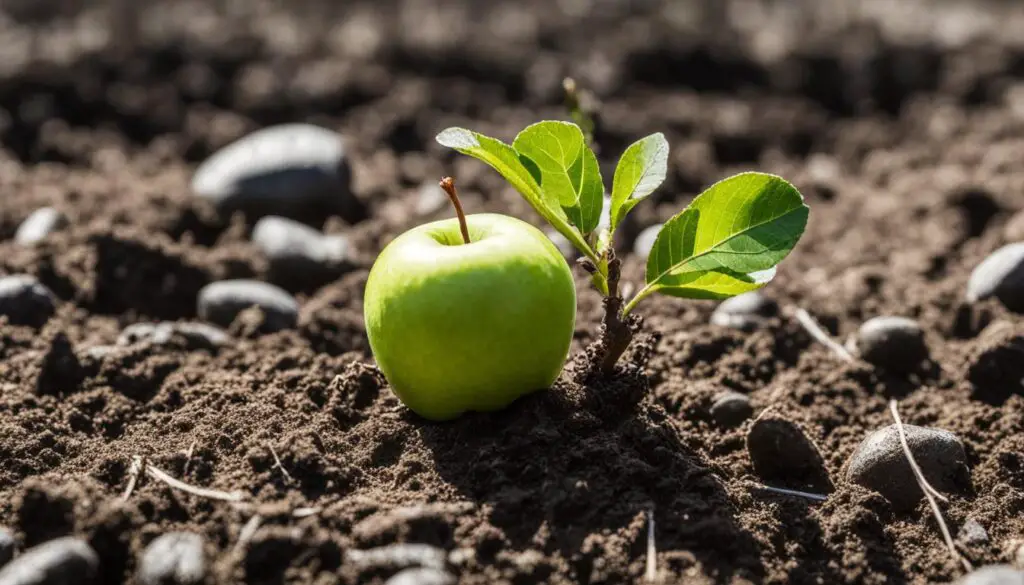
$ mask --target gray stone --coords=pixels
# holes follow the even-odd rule
[[[220,328],[205,323],[187,322],[161,322],[159,323],[138,323],[130,325],[123,329],[117,340],[117,345],[126,346],[141,343],[149,343],[157,345],[163,345],[169,343],[176,334],[184,339],[190,349],[214,349],[226,344],[230,340],[230,336]]]
[[[847,480],[877,492],[886,498],[897,511],[906,511],[914,508],[924,495],[904,454],[896,425],[892,424],[869,435],[864,439],[849,461],[846,474]],[[971,488],[970,475],[963,446],[956,435],[948,431],[911,425],[904,425],[909,447],[928,482],[939,491],[945,493],[969,493]]]
[[[855,347],[857,353],[866,361],[882,368],[898,372],[910,372],[918,369],[923,361],[929,357],[929,351],[925,342],[923,330],[917,322],[909,318],[893,316],[879,316],[866,321],[858,330]]]
[[[143,585],[193,585],[203,582],[207,571],[207,564],[202,537],[196,534],[183,532],[173,532],[159,536],[148,545],[141,558],[138,573],[138,580]]]
[[[776,302],[759,291],[750,291],[725,300],[720,303],[712,314],[710,320],[711,324],[722,327],[751,331],[762,325],[765,319],[777,314],[778,306]]]
[[[710,409],[710,414],[719,426],[725,428],[732,428],[738,426],[753,415],[753,409],[750,399],[747,395],[732,391],[725,391],[716,396]]]
[[[17,244],[27,246],[32,245],[44,239],[51,233],[67,225],[67,219],[58,209],[51,207],[45,207],[36,210],[25,219],[18,227],[14,239]]]
[[[384,585],[455,585],[457,579],[451,574],[443,570],[434,568],[412,568],[401,571],[389,578]]]
[[[1008,565],[989,565],[977,569],[966,575],[955,583],[957,585],[1024,585],[1024,572],[1015,569]]]
[[[16,325],[27,325],[37,327],[45,323],[55,311],[57,302],[53,293],[34,276],[24,274],[0,277],[0,315],[6,316],[9,322]]]
[[[311,273],[323,273],[338,269],[343,265],[349,265],[351,249],[347,238],[342,235],[326,235],[300,222],[277,216],[270,216],[259,219],[252,233],[252,242],[267,256],[273,276],[277,279],[287,279],[300,278]]]
[[[746,440],[747,450],[757,474],[766,481],[778,480],[791,484],[798,484],[822,491],[831,491],[833,487],[822,457],[817,447],[796,423],[782,418],[762,417],[755,421],[748,432]]]
[[[259,130],[223,148],[199,166],[192,180],[193,193],[212,201],[222,212],[241,211],[253,217],[273,214],[296,218],[304,218],[324,213],[336,213],[351,221],[359,221],[365,212],[350,190],[350,172],[343,139],[337,132],[309,124],[284,124]]]
[[[0,585],[86,585],[93,582],[99,570],[99,559],[95,551],[84,541],[73,537],[62,537],[39,545],[29,550],[0,569]]]
[[[261,281],[239,279],[214,282],[204,287],[199,291],[197,306],[199,317],[222,327],[228,327],[240,313],[251,306],[259,307],[265,314],[265,326],[270,331],[292,328],[297,324],[299,306],[295,298],[283,289]]]
[[[647,259],[656,241],[657,236],[660,232],[664,224],[659,223],[650,226],[642,230],[635,238],[633,246],[633,253],[640,258]]]
[[[16,550],[16,542],[12,533],[8,530],[6,528],[0,527],[0,567],[2,567],[12,560]]]
[[[1024,242],[1017,242],[1003,246],[988,256],[972,271],[967,286],[966,298],[969,303],[991,297],[997,298],[1008,308],[1016,312],[1024,312]]]

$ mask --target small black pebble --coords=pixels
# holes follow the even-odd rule
[[[0,584],[7,585],[86,585],[93,582],[99,570],[99,559],[96,553],[86,542],[74,537],[63,537],[43,543],[29,550],[0,569]]]
[[[0,567],[2,567],[13,559],[16,549],[16,542],[12,533],[5,528],[0,527]]]
[[[647,259],[656,241],[657,236],[664,225],[659,223],[650,226],[642,230],[636,237],[633,244],[633,253],[641,259]]]
[[[972,271],[967,285],[966,300],[972,302],[995,296],[1009,309],[1016,312],[1024,312],[1024,242],[1017,242],[1001,247],[986,258]]]
[[[202,537],[196,534],[181,532],[173,532],[159,536],[147,546],[141,558],[138,573],[138,580],[143,585],[192,585],[203,582],[206,574],[206,561]]]
[[[350,172],[343,138],[335,132],[313,125],[296,123],[268,127],[253,133],[223,148],[201,164],[193,177],[192,188],[194,193],[211,201],[223,212],[241,211],[250,216],[277,215],[301,219],[335,213],[352,222],[362,220],[366,211],[350,189]]]
[[[214,282],[202,288],[198,296],[198,315],[203,319],[224,327],[229,326],[240,313],[249,307],[256,306],[262,309],[266,317],[266,326],[268,331],[273,331],[291,328],[297,324],[299,305],[293,296],[279,287],[260,281],[239,279]]]
[[[852,456],[848,465],[846,475],[847,480],[877,492],[890,501],[895,510],[904,511],[914,509],[923,495],[904,453],[896,425],[892,424],[867,436]],[[911,425],[903,425],[911,452],[929,483],[942,493],[966,493],[970,491],[970,474],[966,464],[966,457],[963,445],[955,435],[948,431]]]
[[[12,275],[0,277],[0,315],[6,316],[11,324],[38,327],[42,326],[54,313],[57,301],[53,293],[35,277],[30,275]]]
[[[976,519],[969,518],[963,524],[957,534],[957,540],[961,543],[968,546],[975,545],[980,545],[989,542],[989,536],[985,528]]]
[[[340,268],[350,266],[351,248],[347,238],[342,235],[326,235],[300,222],[277,216],[267,216],[258,221],[252,233],[252,241],[268,258],[271,272],[275,280],[289,280],[293,278],[300,278],[312,272],[321,273],[336,271],[340,273]]]
[[[757,474],[766,481],[780,481],[795,487],[808,487],[820,491],[830,492],[833,487],[821,455],[817,447],[798,425],[786,419],[767,417],[762,417],[755,421],[748,432],[746,440],[747,450]]]
[[[720,303],[712,314],[710,320],[713,325],[749,331],[753,330],[762,324],[765,319],[778,314],[778,306],[776,302],[759,291],[751,291],[728,299]]]
[[[386,581],[384,585],[454,585],[457,581],[453,575],[443,570],[434,568],[410,568],[397,573]]]
[[[929,357],[929,351],[925,342],[923,330],[917,322],[908,318],[893,316],[881,316],[870,319],[861,325],[856,338],[856,351],[866,361],[882,368],[896,372],[910,372],[918,369],[923,361]]]
[[[32,245],[44,239],[51,233],[59,229],[67,224],[67,219],[61,212],[52,207],[45,207],[36,210],[21,223],[16,231],[14,239],[17,244],[25,246]]]
[[[1024,572],[1015,569],[1008,565],[992,565],[979,568],[966,575],[955,583],[957,585],[1024,585]]]
[[[710,409],[710,413],[717,424],[724,428],[732,428],[738,426],[753,415],[753,409],[750,399],[747,395],[732,391],[721,392],[716,396]]]

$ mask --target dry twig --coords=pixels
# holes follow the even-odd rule
[[[145,464],[145,470],[146,474],[164,483],[170,487],[199,497],[230,502],[241,502],[245,496],[242,492],[227,492],[194,486],[181,481],[175,478],[158,468],[150,464]]]
[[[645,581],[650,583],[655,581],[657,576],[657,564],[655,534],[655,523],[653,510],[648,510],[647,515],[647,525],[648,529],[647,534],[647,550],[645,574]]]
[[[891,400],[889,405],[892,416],[895,421],[903,450],[905,455],[918,483],[922,490],[932,510],[951,556],[956,560],[960,561],[967,572],[973,571],[973,566],[966,558],[961,555],[956,546],[938,504],[937,499],[947,502],[949,501],[928,483],[914,457],[907,441],[903,424],[898,411],[898,404],[896,400]]]
[[[764,491],[781,495],[803,498],[818,502],[822,502],[827,501],[827,496],[819,494],[770,486],[762,484],[752,483],[750,487],[757,490]]]
[[[185,461],[182,473],[183,477],[188,475],[189,468],[194,452],[197,442],[196,440],[193,440],[188,449],[185,453]]]
[[[275,467],[279,469],[284,477],[285,478],[285,482],[289,484],[294,483],[294,479],[291,475],[283,465],[276,451],[273,446],[268,443],[268,447],[272,455],[275,462]]]
[[[239,538],[235,545],[235,550],[241,550],[251,542],[262,523],[262,517],[258,514],[254,514],[243,526],[239,533]]]
[[[825,346],[841,359],[847,362],[854,362],[855,358],[847,349],[837,342],[832,339],[807,311],[801,308],[794,308],[791,312],[796,319],[812,337],[816,341]]]
[[[127,486],[122,496],[122,500],[127,501],[132,494],[137,484],[139,476],[143,471],[144,465],[144,460],[140,457],[136,456],[132,458],[129,470],[129,477]]]

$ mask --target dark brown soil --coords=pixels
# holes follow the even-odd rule
[[[136,48],[95,35],[106,18],[98,7],[33,25],[5,20],[0,96],[0,274],[33,273],[59,296],[62,305],[41,329],[0,322],[0,524],[13,528],[22,549],[67,533],[86,537],[101,555],[103,583],[129,582],[145,544],[168,530],[202,533],[212,553],[211,583],[381,583],[391,573],[346,563],[345,551],[398,542],[429,543],[451,551],[460,584],[640,582],[644,569],[647,511],[654,512],[660,579],[688,583],[928,583],[953,581],[963,570],[948,554],[926,505],[898,515],[881,496],[844,483],[843,464],[866,434],[891,422],[886,402],[898,397],[905,422],[955,431],[966,445],[975,495],[954,497],[945,511],[954,530],[971,518],[987,529],[990,541],[963,550],[975,565],[1010,561],[1012,541],[1024,538],[1024,406],[1016,351],[998,349],[1021,332],[1022,318],[992,301],[969,307],[961,301],[969,271],[989,252],[1019,236],[1024,202],[1024,63],[1020,6],[1013,2],[786,3],[716,2],[494,1],[241,2],[219,11],[214,2],[148,1]],[[665,131],[672,147],[669,179],[635,214],[638,227],[669,218],[699,189],[736,170],[753,168],[784,174],[806,194],[812,211],[808,232],[766,291],[784,307],[803,306],[842,339],[876,314],[908,315],[922,322],[936,366],[904,378],[841,362],[783,313],[752,334],[708,325],[713,303],[653,298],[642,306],[646,327],[614,378],[583,387],[571,380],[601,320],[600,299],[581,276],[575,353],[561,382],[498,413],[431,425],[406,412],[372,366],[361,315],[362,287],[373,256],[388,239],[423,220],[411,215],[418,186],[448,173],[457,176],[468,212],[499,211],[537,220],[517,195],[481,164],[444,154],[431,137],[449,124],[465,125],[509,139],[526,123],[561,116],[560,81],[568,73],[602,100],[597,142],[608,165],[628,143],[650,132]],[[354,188],[371,213],[355,226],[327,217],[325,230],[352,233],[361,267],[325,286],[297,291],[303,308],[298,329],[262,336],[259,311],[246,312],[229,328],[234,340],[216,351],[186,341],[113,347],[121,329],[138,321],[195,319],[197,290],[212,280],[269,276],[241,218],[222,217],[188,192],[191,172],[209,153],[257,127],[306,120],[342,131],[353,149]],[[749,425],[720,431],[707,410],[722,389],[750,394],[755,408],[801,424],[821,450],[835,489],[824,504],[763,493],[744,444]],[[125,500],[133,456],[193,485],[243,493],[254,508],[189,496],[145,475]],[[43,204],[62,208],[72,223],[36,248],[20,248],[11,240],[20,221]],[[626,253],[624,280],[641,278],[641,261]],[[262,521],[240,544],[240,533],[256,512]],[[318,513],[295,519],[291,511],[306,506]]]

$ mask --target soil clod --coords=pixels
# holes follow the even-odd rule
[[[847,480],[877,492],[886,498],[898,512],[914,509],[922,498],[923,493],[903,452],[897,426],[893,424],[872,433],[865,438],[849,461],[846,474]],[[963,444],[953,433],[943,430],[904,424],[908,444],[926,480],[940,492],[965,494],[971,492],[971,480]]]
[[[212,283],[203,288],[199,293],[197,310],[200,317],[217,325],[225,327],[229,326],[241,312],[251,307],[258,307],[264,313],[264,327],[268,332],[295,327],[298,317],[298,303],[292,295],[280,288],[265,282],[250,280],[229,280]]]
[[[973,546],[982,545],[988,543],[990,539],[988,532],[982,524],[975,519],[969,517],[960,528],[957,534],[957,541],[962,544],[968,546]]]
[[[62,537],[42,544],[30,549],[0,569],[0,582],[4,585],[87,585],[93,582],[99,571],[100,560],[95,551],[85,541],[72,537]]]
[[[775,481],[791,486],[807,487],[818,492],[830,492],[833,486],[820,452],[814,443],[797,424],[789,420],[769,415],[757,419],[749,429],[746,439],[747,451],[758,475],[766,481]]]
[[[1001,404],[1014,395],[1024,393],[1024,333],[1024,326],[1014,325],[1006,321],[998,321],[985,329],[979,337],[975,345],[967,356],[964,377],[971,383],[972,397],[993,404]]]
[[[967,286],[966,298],[969,303],[991,297],[997,298],[1010,310],[1024,313],[1024,242],[1016,242],[999,248],[982,261],[971,273]]]
[[[214,350],[228,343],[231,337],[220,328],[205,323],[189,322],[160,322],[158,323],[138,323],[130,325],[124,329],[118,337],[117,344],[123,346],[128,346],[139,344],[168,345],[177,337],[182,340],[186,349],[203,349]]]
[[[911,372],[919,369],[923,361],[929,357],[929,351],[925,342],[923,330],[917,322],[908,318],[893,316],[879,316],[866,321],[858,331],[855,344],[855,351],[867,362],[893,372]]]

